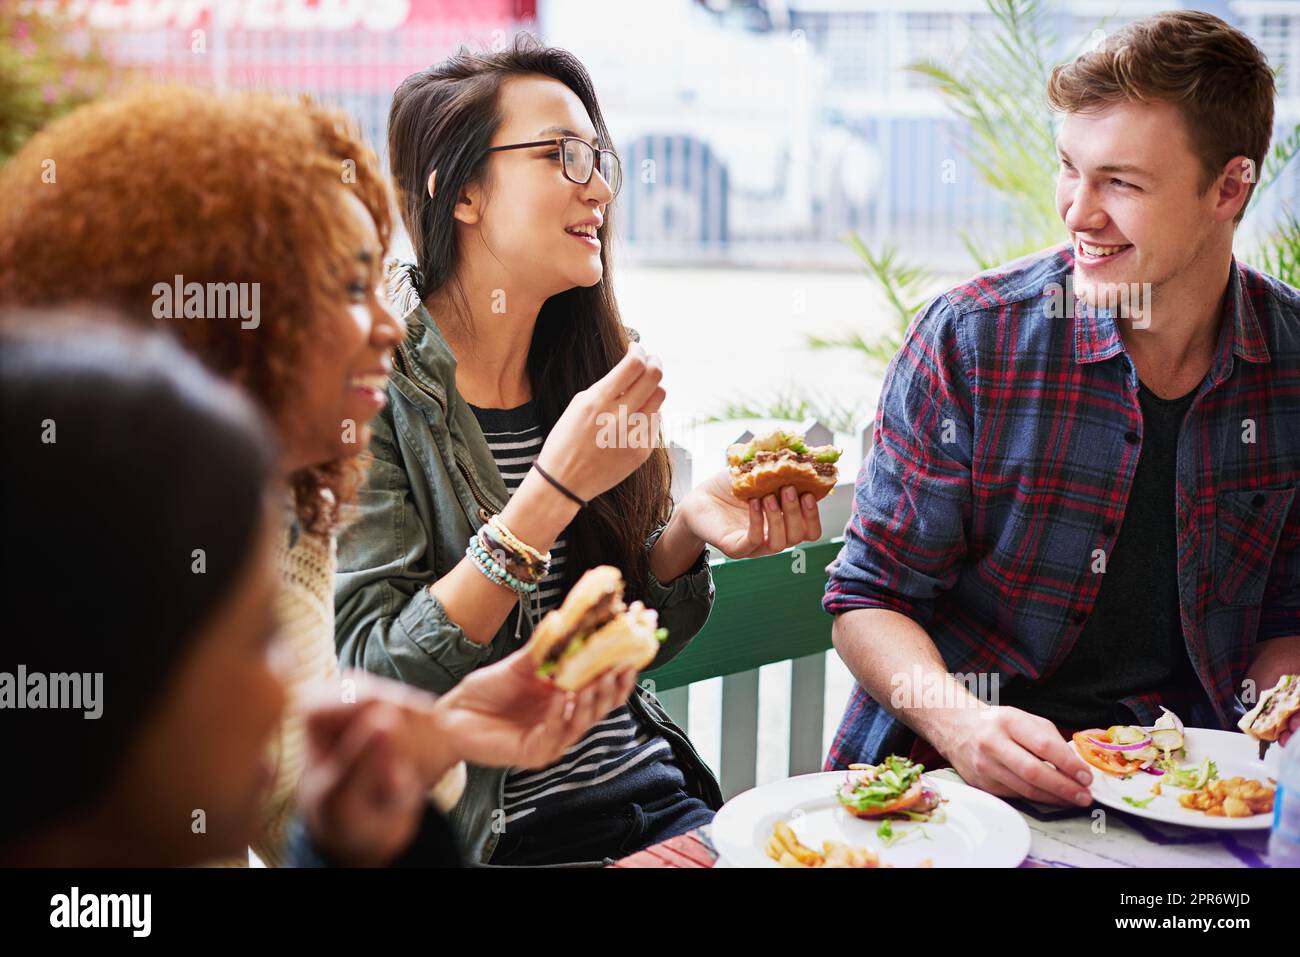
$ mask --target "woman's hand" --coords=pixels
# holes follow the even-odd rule
[[[636,669],[610,672],[578,692],[564,692],[535,675],[536,668],[528,651],[523,648],[494,665],[476,669],[434,704],[438,728],[463,759],[479,765],[541,769],[555,762],[568,748],[582,738],[590,728],[627,699],[636,684]]]
[[[822,530],[817,500],[810,494],[799,495],[791,485],[783,488],[779,496],[769,495],[760,500],[744,501],[732,495],[730,472],[724,468],[700,483],[682,500],[677,512],[693,535],[712,545],[731,559],[773,554],[791,546],[821,538]]]
[[[309,709],[306,716],[307,762],[300,784],[299,797],[308,830],[317,845],[331,858],[344,866],[383,866],[400,854],[416,835],[425,809],[427,787],[408,731],[411,723],[403,705],[376,695],[354,703],[334,703]]]
[[[576,394],[551,430],[537,460],[541,467],[577,496],[588,501],[618,484],[647,460],[659,437],[659,411],[666,393],[660,385],[663,369],[657,357],[649,356],[639,344],[633,342],[623,359],[610,372],[587,389]]]
[[[316,842],[332,859],[349,866],[380,866],[394,859],[413,839],[426,808],[428,790],[460,760],[487,766],[539,768],[552,764],[598,722],[627,699],[636,684],[636,669],[608,673],[578,692],[566,692],[536,677],[530,653],[522,649],[496,664],[477,669],[440,698],[390,680],[355,671],[343,676],[354,692],[342,701],[338,685],[313,689],[314,702],[306,708],[307,765],[300,784],[300,800],[308,829]]]

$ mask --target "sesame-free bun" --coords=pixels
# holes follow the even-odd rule
[[[624,582],[618,569],[608,565],[591,568],[574,584],[560,606],[547,614],[537,626],[527,646],[540,675],[565,690],[578,690],[608,671],[645,667],[654,659],[660,646],[657,634],[658,614],[638,601],[626,606],[623,601]],[[543,670],[549,661],[552,668],[549,675]]]
[[[769,434],[729,446],[726,453],[733,493],[740,500],[751,500],[777,493],[786,486],[793,486],[800,495],[807,493],[819,500],[831,492],[838,480],[837,462],[842,452],[830,445],[809,447],[802,434],[778,430]]]
[[[774,461],[761,463],[748,471],[740,471],[734,467],[731,469],[733,494],[739,499],[746,500],[761,498],[769,494],[777,494],[784,486],[793,486],[801,494],[810,492],[818,501],[829,494],[836,485],[837,475],[820,475],[811,464],[798,462],[791,458],[782,458]]]

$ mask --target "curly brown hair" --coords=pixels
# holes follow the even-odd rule
[[[381,245],[386,248],[391,234],[390,193],[378,161],[345,114],[312,102],[258,93],[221,94],[184,87],[146,86],[88,105],[56,121],[35,136],[0,172],[0,303],[53,304],[87,300],[112,304],[142,324],[164,324],[214,371],[243,385],[281,428],[293,416],[299,360],[309,341],[321,349],[322,278],[356,256],[343,241],[347,219],[334,188],[344,185],[354,190],[373,218]],[[171,283],[178,274],[187,283],[259,283],[260,311],[256,329],[233,320],[154,318],[155,283]],[[359,456],[305,468],[290,477],[300,524],[308,531],[327,534],[338,526],[342,509],[354,499],[365,465]]]

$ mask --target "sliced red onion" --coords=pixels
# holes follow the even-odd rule
[[[1143,749],[1151,744],[1151,739],[1149,736],[1137,743],[1126,745],[1121,745],[1100,741],[1091,737],[1087,738],[1090,743],[1102,749],[1123,752],[1135,751]]]
[[[1144,766],[1140,769],[1149,774],[1156,776],[1162,776],[1166,773],[1164,770],[1151,766]]]

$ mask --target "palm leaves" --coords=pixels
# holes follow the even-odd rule
[[[963,235],[964,244],[981,270],[1060,240],[1061,227],[1054,203],[1056,157],[1054,123],[1044,95],[1050,52],[1056,46],[1056,37],[1048,28],[1043,0],[988,0],[996,25],[995,30],[973,34],[967,52],[958,63],[946,64],[926,59],[909,65],[906,70],[927,78],[956,116],[964,122],[969,138],[963,150],[982,178],[1007,201],[1011,216],[1019,231],[1016,240],[988,246]]]
[[[1289,209],[1282,221],[1257,248],[1249,258],[1258,268],[1292,286],[1300,286],[1300,223]]]

